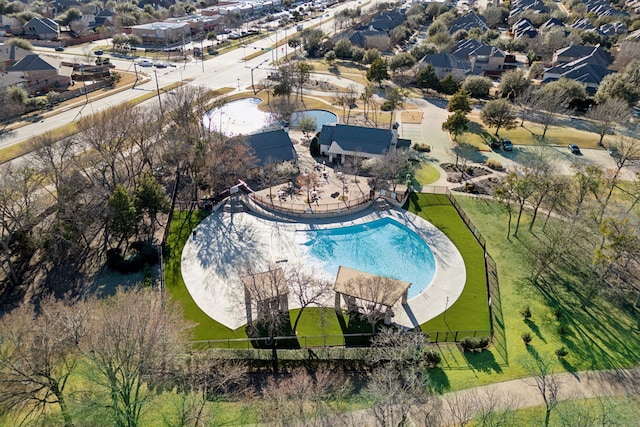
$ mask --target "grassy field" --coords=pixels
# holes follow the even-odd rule
[[[419,169],[417,169],[414,178],[414,187],[419,187],[423,185],[428,185],[433,183],[437,181],[440,177],[440,170],[431,164],[426,162],[422,162]]]

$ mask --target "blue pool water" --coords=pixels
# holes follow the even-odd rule
[[[435,259],[429,247],[420,237],[407,227],[390,218],[383,218],[368,223],[346,227],[305,232],[309,240],[303,243],[309,250],[309,254],[323,263],[323,270],[335,277],[340,265],[377,275],[384,276],[411,283],[409,298],[416,296],[430,284],[435,274]]]

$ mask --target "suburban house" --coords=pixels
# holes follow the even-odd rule
[[[564,22],[556,18],[551,18],[546,21],[546,22],[542,24],[539,28],[540,31],[545,32],[553,28],[557,28],[560,27],[564,28],[565,27]]]
[[[560,49],[554,53],[552,60],[553,64],[572,62],[584,58],[589,58],[589,62],[599,64],[607,67],[614,61],[610,53],[599,45],[594,46],[572,45],[567,47]]]
[[[451,53],[455,58],[470,62],[471,74],[500,74],[504,69],[504,64],[506,56],[504,52],[498,48],[484,43],[476,39],[460,40],[452,49]]]
[[[4,90],[15,86],[24,87],[25,82],[24,78],[15,76],[2,72],[0,72],[0,90]]]
[[[357,46],[366,49],[375,48],[384,51],[390,46],[390,39],[388,35],[385,31],[372,28],[368,28],[355,31],[349,38],[349,40],[353,46]]]
[[[98,12],[95,15],[94,21],[91,27],[95,28],[100,27],[114,27],[114,21],[115,13],[107,9],[103,9]]]
[[[378,30],[384,31],[388,33],[392,30],[400,25],[405,22],[407,18],[405,13],[401,11],[395,10],[391,10],[393,11],[383,12],[373,18],[368,24],[369,27]]]
[[[511,32],[515,40],[524,37],[531,38],[535,38],[538,34],[538,29],[534,25],[532,21],[527,18],[519,18],[511,27]]]
[[[471,72],[471,64],[466,60],[457,58],[451,54],[443,52],[436,54],[428,54],[423,57],[418,64],[419,68],[424,68],[427,64],[431,64],[433,66],[436,76],[440,79],[442,79],[448,75],[451,74],[456,81],[463,81]]]
[[[23,30],[23,24],[18,18],[5,15],[0,15],[0,36],[5,36],[8,34],[21,34]]]
[[[339,124],[325,124],[322,128],[319,140],[320,150],[321,154],[329,157],[329,163],[335,163],[344,164],[349,157],[355,157],[366,159],[377,157],[381,157],[386,153],[393,150],[405,148],[409,148],[411,144],[410,140],[398,138],[398,125],[394,126],[392,130]]]
[[[585,85],[587,92],[594,94],[597,90],[605,76],[613,72],[607,68],[608,64],[602,61],[600,57],[596,55],[590,55],[571,62],[563,63],[554,67],[545,69],[542,78],[542,83],[548,83],[563,78],[577,81]]]
[[[479,28],[483,34],[490,29],[486,22],[486,18],[480,15],[476,15],[473,11],[468,13],[457,17],[451,22],[449,29],[449,34],[455,34],[457,31],[464,30],[468,31],[474,28]]]
[[[510,21],[515,18],[519,16],[522,12],[530,10],[535,11],[539,13],[549,13],[549,10],[542,0],[516,0],[511,3],[511,8],[508,17]]]
[[[586,18],[581,18],[583,19],[579,19],[572,24],[570,28],[578,29],[586,31],[590,31],[595,29],[594,25]]]
[[[51,40],[58,39],[60,35],[60,27],[53,19],[35,17],[23,25],[23,35],[27,37],[42,40]]]
[[[261,168],[275,163],[279,163],[289,161],[297,165],[297,156],[291,140],[288,133],[283,129],[278,129],[244,136],[244,140],[251,148],[256,158],[256,167]]]
[[[155,22],[147,24],[137,25],[131,27],[131,33],[141,38],[143,44],[152,45],[165,45],[173,43],[180,42],[191,35],[191,29],[188,22],[171,23],[167,22]]]
[[[7,68],[6,72],[10,75],[17,77],[24,78],[26,81],[25,89],[32,95],[44,91],[65,89],[71,84],[73,68],[69,66],[62,65],[62,61],[42,55],[34,54],[29,54],[11,66]]]
[[[8,67],[13,65],[20,60],[26,56],[32,54],[32,52],[22,48],[10,45],[4,44],[0,44],[0,71],[6,71]]]

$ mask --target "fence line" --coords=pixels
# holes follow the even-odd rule
[[[274,340],[277,348],[290,348],[298,346],[305,348],[348,347],[368,347],[370,344],[370,339],[375,335],[368,333],[360,333],[358,334],[342,334],[283,336],[271,338],[264,337],[254,338],[243,338],[212,340],[205,340],[191,341],[197,346],[210,348],[243,349],[270,348]],[[445,331],[423,332],[428,335],[431,343],[457,342],[466,337],[474,337],[491,336],[491,330],[461,330],[457,331]]]
[[[274,193],[274,198],[270,198],[255,194],[251,194],[250,198],[262,208],[287,214],[305,213],[309,214],[316,213],[339,213],[343,211],[353,209],[361,206],[373,200],[370,196],[361,197],[356,199],[341,201],[333,203],[321,203],[317,200],[306,204],[304,208],[301,208],[300,203],[294,203],[291,201],[285,201],[281,200]]]

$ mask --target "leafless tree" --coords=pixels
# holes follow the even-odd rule
[[[537,355],[532,359],[528,359],[523,362],[523,366],[530,378],[528,382],[530,386],[535,387],[543,400],[545,408],[545,413],[544,426],[548,427],[552,411],[556,408],[558,401],[558,393],[560,385],[560,381],[557,376],[553,375],[552,363],[549,358],[543,357]]]
[[[535,113],[537,109],[536,104],[537,106],[538,99],[540,95],[538,91],[529,86],[514,100],[515,104],[520,108],[520,115],[521,121],[520,126],[524,127],[525,120],[530,119]]]
[[[24,417],[23,421],[30,417],[37,416],[48,410],[52,406],[58,406],[66,427],[73,426],[72,417],[68,402],[67,383],[70,377],[76,370],[78,363],[78,342],[84,338],[87,331],[88,306],[82,302],[56,301],[50,298],[45,298],[37,309],[32,304],[24,304],[0,320],[0,407],[5,411],[14,411]]]
[[[619,126],[628,122],[631,115],[631,111],[628,103],[624,100],[617,98],[608,98],[604,103],[596,105],[585,116],[592,121],[590,122],[592,130],[600,136],[598,145],[603,146],[603,142],[604,136],[614,131]]]
[[[295,319],[293,326],[294,333],[297,333],[297,326],[305,309],[313,305],[321,307],[326,305],[333,294],[333,283],[327,280],[317,277],[317,275],[304,270],[301,265],[295,265],[288,268],[287,275],[287,280],[290,292],[293,298],[301,306]]]
[[[315,172],[311,171],[312,172],[305,172],[299,175],[296,180],[297,185],[304,190],[307,194],[306,201],[310,206],[312,202],[311,193],[317,187],[319,179],[318,176]]]
[[[177,305],[165,305],[162,295],[150,290],[133,289],[129,291],[119,291],[110,299],[96,301],[90,312],[89,323],[84,340],[80,340],[80,346],[89,366],[89,375],[96,385],[103,389],[108,397],[108,406],[115,424],[132,427],[139,424],[140,416],[145,404],[153,393],[154,381],[166,371],[172,369],[187,347],[187,332],[189,327]]]
[[[212,190],[217,191],[228,188],[229,186],[237,184],[239,179],[244,179],[249,175],[249,171],[255,167],[256,158],[251,149],[245,141],[243,137],[239,136],[224,141],[214,142],[208,145],[208,150],[205,155],[206,161],[205,165],[206,183]]]
[[[544,139],[549,128],[557,123],[559,116],[567,114],[570,112],[565,94],[561,93],[555,93],[553,97],[547,94],[543,94],[537,98],[536,104],[536,118],[543,128],[542,139]]]
[[[18,289],[21,283],[21,278],[15,262],[22,259],[21,253],[26,255],[30,250],[22,252],[23,244],[28,243],[38,216],[41,210],[36,191],[40,186],[39,178],[35,171],[28,167],[17,168],[8,163],[0,167],[0,174],[3,178],[0,182],[0,242],[2,253],[2,261],[0,267],[8,279],[12,289]]]

